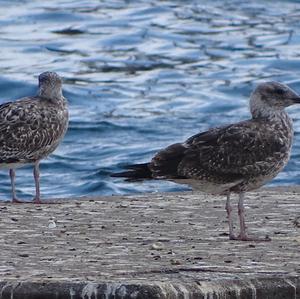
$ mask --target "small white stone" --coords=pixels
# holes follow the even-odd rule
[[[157,243],[153,243],[150,247],[151,250],[163,250],[165,248],[164,244],[160,242],[155,242]]]
[[[57,226],[55,221],[52,217],[52,219],[49,219],[48,224],[48,228],[51,229],[57,228],[55,227]]]

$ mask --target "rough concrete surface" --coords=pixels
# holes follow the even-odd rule
[[[263,237],[267,235],[273,240],[269,242],[241,242],[228,240],[225,208],[225,198],[189,192],[182,193],[152,194],[74,199],[70,200],[58,200],[56,204],[47,204],[41,205],[0,203],[1,218],[0,223],[0,298],[68,298],[72,299],[121,298],[258,298],[265,299],[300,298],[300,187],[286,187],[288,188],[264,189],[247,194],[246,202],[246,217],[250,233]],[[237,198],[233,198],[233,202],[237,203]]]

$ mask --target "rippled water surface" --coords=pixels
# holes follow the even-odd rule
[[[238,121],[249,117],[248,98],[251,91],[257,83],[267,80],[280,80],[300,92],[300,3],[296,1],[158,1],[115,1],[111,0],[95,1],[6,1],[0,0],[0,94],[1,102],[36,93],[38,74],[46,70],[57,71],[64,79],[64,95],[68,98],[70,106],[70,128],[63,142],[56,152],[41,164],[43,197],[122,194],[137,192],[183,190],[187,187],[165,182],[126,183],[120,179],[112,179],[107,175],[129,162],[145,162],[159,149],[177,141],[181,141],[194,134],[209,127]],[[300,106],[289,109],[295,125],[295,140],[291,160],[285,169],[271,184],[300,184]],[[30,166],[17,171],[17,189],[20,197],[30,198],[34,187]],[[10,199],[10,185],[7,171],[1,170],[0,199]]]

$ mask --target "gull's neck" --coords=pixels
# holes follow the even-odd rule
[[[285,133],[283,133],[291,139],[290,145],[292,144],[293,136],[293,123],[287,112],[283,108],[277,107],[272,107],[260,99],[262,98],[252,95],[250,99],[250,110],[252,115],[252,119],[257,120],[263,119],[268,121],[269,124],[277,125],[274,127],[274,135],[278,134],[277,130],[275,129],[278,125]]]
[[[265,101],[261,100],[260,96],[255,95],[257,94],[252,94],[250,100],[250,109],[252,116],[253,119],[264,118],[271,119],[269,120],[274,120],[278,119],[279,120],[286,119],[287,116],[289,119],[288,115],[282,107],[276,107],[268,105]]]
[[[42,85],[39,88],[38,92],[38,96],[43,97],[41,98],[52,99],[63,99],[62,90],[61,86]]]

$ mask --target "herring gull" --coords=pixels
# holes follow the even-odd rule
[[[300,103],[300,96],[287,86],[277,82],[267,82],[258,85],[251,95],[250,102],[251,119],[228,125],[212,128],[207,131],[192,136],[183,143],[173,144],[158,152],[149,163],[130,165],[126,167],[128,171],[112,174],[115,177],[125,177],[129,180],[152,179],[168,180],[190,185],[194,188],[207,193],[227,196],[226,206],[229,228],[229,239],[234,240],[251,241],[260,239],[248,235],[246,230],[244,204],[245,192],[259,188],[274,178],[285,166],[289,160],[293,138],[293,126],[292,121],[284,109],[289,106]],[[239,194],[238,210],[240,229],[239,236],[234,234],[230,196],[231,192]]]
[[[68,125],[68,113],[67,102],[62,93],[62,80],[55,72],[45,72],[39,75],[39,90],[36,96],[25,97],[18,100],[0,105],[0,168],[8,168],[10,174],[12,193],[12,202],[17,203],[23,202],[16,198],[15,181],[15,169],[30,164],[34,164],[35,196],[32,203],[42,203],[40,196],[40,179],[39,164],[42,159],[46,157],[55,150],[66,133]]]

